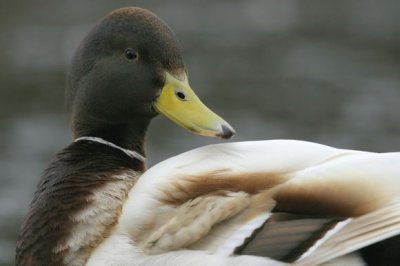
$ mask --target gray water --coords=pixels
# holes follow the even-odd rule
[[[373,1],[289,1],[285,0],[263,1],[76,1],[23,1],[1,0],[0,5],[0,258],[0,265],[13,265],[14,247],[22,217],[26,212],[39,176],[56,152],[71,141],[63,101],[65,69],[76,46],[93,24],[104,15],[115,8],[134,5],[149,8],[165,20],[175,32],[181,43],[192,86],[206,103],[229,122],[238,131],[234,141],[281,138],[302,139],[343,148],[360,149],[380,152],[400,150],[400,15],[400,2],[395,0]],[[151,125],[148,140],[148,156],[151,164],[192,148],[220,141],[190,134],[164,118],[158,117]]]

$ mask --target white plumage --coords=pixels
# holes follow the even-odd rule
[[[288,213],[299,213],[319,217],[341,217],[342,221],[335,224],[293,262],[299,265],[317,265],[344,255],[376,242],[400,234],[400,153],[376,153],[337,149],[309,142],[286,140],[270,140],[212,145],[193,150],[161,162],[144,173],[130,192],[115,230],[93,253],[87,265],[153,265],[158,262],[162,265],[280,265],[280,262],[254,256],[230,256],[258,229],[269,222],[273,209]]]

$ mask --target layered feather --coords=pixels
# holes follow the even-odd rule
[[[285,140],[222,144],[204,147],[176,156],[153,167],[144,174],[130,192],[128,200],[125,204],[113,239],[123,236],[128,238],[132,247],[131,253],[144,260],[170,254],[182,249],[197,250],[192,252],[205,252],[224,257],[237,254],[258,255],[296,263],[300,265],[317,265],[400,233],[399,215],[400,173],[400,153],[381,154],[338,149],[308,142]],[[106,241],[98,248],[104,252],[110,244]],[[276,212],[281,212],[278,220]],[[255,257],[243,256],[251,260]]]

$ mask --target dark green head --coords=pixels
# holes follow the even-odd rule
[[[71,121],[75,135],[95,133],[85,127],[85,122],[92,119],[101,122],[126,122],[139,115],[149,117],[157,115],[151,103],[162,88],[165,77],[165,71],[178,74],[185,71],[178,43],[172,32],[167,25],[149,11],[139,8],[125,8],[114,11],[97,23],[81,43],[74,55],[68,76],[67,91],[67,106],[71,116]]]
[[[162,113],[186,128],[201,134],[225,137],[232,134],[231,128],[223,120],[211,117],[212,122],[197,121],[198,117],[209,116],[207,112],[203,115],[201,110],[189,105],[193,101],[198,100],[190,89],[179,45],[173,33],[166,24],[151,12],[140,8],[131,7],[115,10],[100,21],[95,26],[84,39],[76,51],[69,71],[66,95],[74,137],[87,136],[101,137],[122,146],[139,145],[134,141],[135,135],[142,138],[151,119],[158,113]],[[177,114],[175,109],[189,109],[189,114]],[[169,92],[163,93],[168,86]]]

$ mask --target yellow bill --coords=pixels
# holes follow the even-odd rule
[[[204,136],[217,137],[228,139],[232,137],[235,133],[234,129],[225,121],[205,106],[196,95],[190,87],[186,75],[181,79],[176,78],[170,74],[166,72],[166,81],[160,95],[155,103],[156,110],[181,126],[193,132]]]

